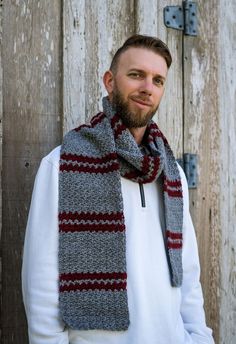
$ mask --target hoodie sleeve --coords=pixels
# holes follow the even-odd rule
[[[58,240],[58,174],[59,148],[56,148],[53,152],[42,160],[41,164],[36,177],[32,197],[26,232],[23,257],[22,276],[23,299],[28,323],[29,344],[69,344],[67,331],[60,317],[58,305],[58,273],[57,262]]]
[[[214,344],[214,342],[211,329],[206,326],[205,318],[205,314],[203,306],[203,299],[202,290],[200,282],[200,267],[196,237],[189,210],[189,199],[187,182],[183,171],[180,167],[180,172],[183,185],[184,209],[183,238],[183,283],[181,289],[181,315],[183,320],[185,331],[185,344],[195,343],[198,344]]]

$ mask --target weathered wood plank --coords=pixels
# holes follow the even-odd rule
[[[221,231],[220,224],[220,204],[219,200],[220,190],[220,172],[219,140],[220,136],[219,127],[219,104],[217,44],[218,42],[218,1],[214,0],[208,1],[198,0],[198,12],[199,30],[198,37],[191,37],[185,36],[184,41],[184,152],[198,154],[199,166],[198,164],[199,182],[198,188],[190,192],[190,203],[193,220],[197,234],[200,255],[201,267],[201,278],[205,301],[205,306],[208,323],[214,330],[214,337],[219,344],[219,283],[220,279],[219,274],[219,261],[220,247],[219,247]]]
[[[3,6],[3,48],[2,63],[4,67],[3,74],[3,122],[4,138],[3,161],[3,224],[2,243],[3,265],[3,286],[2,319],[2,339],[4,344],[12,343],[17,344],[27,343],[27,330],[22,303],[20,274],[22,250],[26,221],[33,182],[40,159],[61,140],[61,125],[60,118],[62,109],[61,98],[61,31],[61,6],[59,0],[51,0],[49,6],[47,1],[21,0],[14,0]]]
[[[85,37],[85,0],[73,0],[69,1],[65,0],[63,2],[63,131],[66,132],[70,129],[80,124],[85,121],[85,96],[84,92],[85,84],[84,70],[86,62]]]
[[[111,58],[114,52],[124,40],[127,37],[134,32],[134,28],[133,1],[118,0],[114,1],[109,0],[103,1],[101,0],[97,1],[73,0],[67,1],[63,0],[64,24],[63,22],[64,33],[63,68],[64,72],[63,81],[64,84],[63,91],[64,116],[63,127],[64,132],[87,121],[92,116],[99,111],[98,103],[101,109],[101,99],[105,92],[102,82],[102,77],[105,70],[109,68]],[[90,14],[85,17],[85,13]]]
[[[220,152],[221,167],[220,192],[219,196],[220,200],[221,220],[221,241],[220,239],[221,255],[219,260],[220,272],[220,327],[219,325],[220,338],[219,342],[223,344],[232,344],[236,343],[236,332],[235,328],[236,320],[236,151],[235,147],[236,143],[236,71],[235,63],[236,59],[236,2],[233,0],[221,0],[218,13],[219,15],[219,77],[219,83],[220,123],[221,134],[220,137],[220,143],[221,147]]]
[[[168,73],[168,76],[165,93],[158,112],[158,115],[154,118],[167,137],[176,157],[182,157],[183,151],[183,97],[182,74],[182,32],[169,29],[164,26],[163,15],[164,7],[168,5],[175,5],[182,4],[182,0],[153,0],[148,2],[148,6],[146,0],[138,0],[136,10],[136,30],[140,33],[156,36],[163,40],[168,46],[171,52],[173,59],[173,63]]]

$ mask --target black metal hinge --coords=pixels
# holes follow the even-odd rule
[[[186,153],[183,155],[183,159],[177,159],[177,161],[183,169],[185,173],[188,184],[189,189],[197,188],[198,183],[197,172],[197,167],[198,159],[196,154],[192,154]]]
[[[188,1],[183,1],[183,6],[181,7],[180,5],[176,6],[166,6],[164,9],[164,21],[165,25],[169,28],[171,28],[184,31],[184,34],[187,35],[193,36],[197,36],[197,4],[196,2]]]

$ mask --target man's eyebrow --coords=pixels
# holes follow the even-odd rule
[[[127,71],[129,72],[133,71],[143,73],[145,73],[145,71],[141,69],[137,68],[131,68]]]
[[[134,71],[137,72],[144,74],[146,74],[146,72],[144,70],[137,68],[133,67],[135,68],[131,68],[127,71],[130,72]],[[153,76],[155,77],[153,78],[162,78],[160,79],[165,80],[167,79],[163,76],[159,74],[157,74]]]

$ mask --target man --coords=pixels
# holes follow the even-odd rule
[[[22,274],[24,302],[28,321],[30,343],[35,344],[105,344],[163,344],[214,343],[211,332],[205,323],[201,286],[199,280],[199,262],[195,235],[189,213],[187,184],[182,170],[177,164],[166,139],[152,119],[162,99],[168,69],[171,64],[171,55],[166,45],[158,39],[140,35],[134,35],[128,39],[115,55],[110,68],[104,75],[104,84],[109,95],[103,99],[103,111],[94,117],[89,125],[83,125],[69,132],[65,137],[62,144],[43,159],[36,178],[26,234]]]

